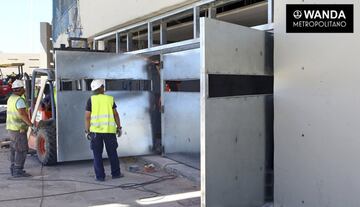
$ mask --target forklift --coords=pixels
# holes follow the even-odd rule
[[[40,162],[44,165],[53,165],[57,163],[56,134],[56,90],[54,86],[55,77],[55,73],[54,69],[35,69],[32,74],[31,85],[26,88],[27,101],[30,107],[29,114],[31,120],[35,127],[34,130],[30,129],[27,134],[28,136],[28,141],[30,150],[36,153]],[[41,81],[40,86],[36,85],[36,80],[38,77]]]
[[[29,114],[31,121],[35,125],[35,130],[29,129],[27,134],[28,140],[29,150],[31,154],[37,154],[38,160],[44,165],[54,165],[58,162],[57,155],[56,111],[55,69],[34,69],[33,71],[31,81],[28,77],[25,81],[27,102],[30,107]],[[55,48],[55,50],[72,51],[81,51],[102,52],[104,51],[91,50],[88,46],[87,38],[77,38],[73,37],[68,39],[69,46],[61,45],[61,48]],[[41,83],[38,85],[36,80],[40,80]]]

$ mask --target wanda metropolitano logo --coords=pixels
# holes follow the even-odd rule
[[[290,5],[286,5],[286,29],[287,33],[353,33],[353,4],[337,4],[333,5],[325,4],[292,4]]]
[[[300,19],[302,16],[302,12],[300,10],[296,10],[296,12],[295,10],[293,14],[295,19]]]

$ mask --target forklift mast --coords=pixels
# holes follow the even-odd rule
[[[35,91],[36,77],[43,76],[47,76],[47,80],[50,92],[48,93],[50,94],[51,106],[52,118],[50,119],[56,119],[55,101],[54,92],[54,88],[53,83],[55,80],[55,71],[52,69],[35,69],[32,74],[31,86],[30,91],[31,89],[30,97],[31,95],[30,105],[32,114],[33,112],[34,114],[34,108],[36,103],[35,96]]]

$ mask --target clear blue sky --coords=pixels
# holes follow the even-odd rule
[[[52,0],[2,0],[0,3],[0,27],[1,25],[0,34],[0,51],[4,53],[36,53],[40,52],[41,47],[40,40],[40,22],[49,22],[51,25],[52,15]]]

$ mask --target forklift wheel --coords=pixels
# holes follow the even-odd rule
[[[37,132],[36,139],[37,155],[40,162],[44,165],[51,165],[56,164],[57,160],[56,147],[56,130],[54,125],[50,124],[49,125],[45,124],[43,125],[45,126],[40,127]]]

